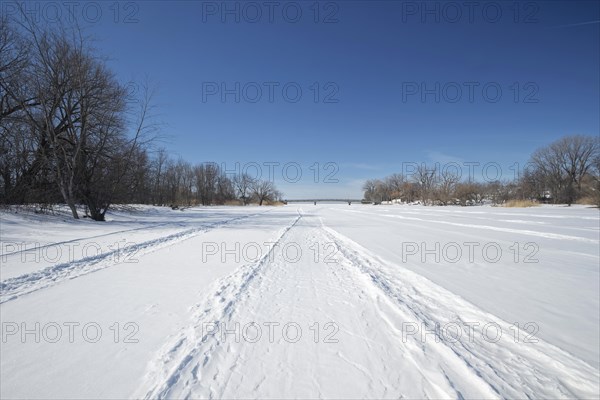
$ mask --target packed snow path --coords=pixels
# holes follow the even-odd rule
[[[443,286],[424,277],[427,265],[435,272],[445,264],[407,257],[423,237],[432,249],[435,241],[445,237],[444,227],[451,229],[456,242],[490,231],[501,235],[488,238],[503,247],[528,236],[537,236],[540,260],[549,255],[581,261],[573,267],[589,270],[587,280],[597,277],[598,214],[586,210],[570,215],[576,223],[536,230],[535,225],[564,214],[555,209],[538,211],[537,218],[512,215],[510,210],[486,209],[485,213],[450,215],[423,208],[380,209],[365,207],[301,207],[254,211],[212,222],[211,226],[188,228],[139,245],[145,249],[135,266],[84,260],[57,268],[50,267],[2,281],[2,321],[42,321],[107,321],[135,321],[139,343],[103,343],[42,343],[18,342],[11,334],[2,345],[2,389],[2,397],[83,397],[122,396],[153,398],[499,398],[503,397],[598,398],[598,367],[576,355],[577,346],[565,349],[560,339],[563,335],[575,342],[578,327],[566,326],[562,335],[543,334],[564,310],[552,309],[548,316],[537,310],[538,319],[527,320],[503,319],[478,302],[481,289],[473,286],[470,300],[455,281]],[[499,286],[510,284],[517,296],[522,296],[520,284],[512,282],[523,270],[513,270],[505,259],[487,271]],[[472,285],[483,277],[468,269],[487,266],[480,260],[467,261],[459,259],[452,272]],[[590,318],[597,339],[597,300],[591,299],[592,308],[579,318]],[[380,234],[390,225],[406,237],[402,244]],[[556,271],[548,267],[548,280],[559,290],[565,289],[554,282]],[[54,365],[44,365],[42,356],[61,357]],[[93,374],[100,374],[107,387],[92,383]],[[36,384],[20,386],[28,374]],[[583,343],[590,353],[599,353],[596,346]],[[580,247],[564,245],[567,236]],[[508,309],[506,314],[519,317],[519,310]],[[389,251],[383,253],[368,237]],[[496,299],[505,308],[512,302]],[[45,300],[59,308],[50,311]],[[532,302],[543,295],[531,293]],[[88,373],[71,369],[89,367]],[[501,237],[512,229],[510,240]],[[44,367],[44,377],[34,373]],[[72,377],[59,379],[61,371]],[[457,232],[458,225],[471,230]],[[501,219],[511,218],[510,227]],[[460,295],[447,290],[456,287]]]
[[[283,232],[272,249],[253,265],[248,265],[217,283],[214,292],[196,306],[196,323],[185,329],[165,349],[148,377],[146,398],[251,398],[255,397],[346,398],[408,398],[587,397],[596,395],[598,372],[585,363],[546,343],[527,343],[527,338],[499,336],[499,332],[510,333],[509,325],[423,278],[398,266],[384,265],[360,246],[319,223],[317,218],[304,218],[300,215]],[[288,253],[291,244],[298,249],[318,249],[332,245],[336,248],[330,255]],[[436,325],[455,331],[435,334]],[[493,326],[496,331],[491,335],[478,325]],[[454,328],[473,326],[469,335]]]

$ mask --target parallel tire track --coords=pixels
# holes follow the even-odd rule
[[[134,398],[157,399],[169,398],[172,390],[176,387],[183,391],[199,383],[200,378],[198,368],[199,364],[206,365],[211,359],[215,350],[221,345],[219,338],[215,335],[203,335],[201,324],[205,320],[217,323],[229,319],[239,303],[250,296],[249,287],[269,262],[274,251],[287,234],[301,219],[303,215],[299,214],[289,225],[284,228],[269,248],[257,262],[243,265],[231,274],[215,282],[208,291],[209,295],[202,301],[197,304],[192,320],[198,323],[183,330],[160,351],[158,357],[150,366],[149,371]]]
[[[162,223],[157,223],[146,226],[105,233],[104,234],[96,235],[80,238],[58,242],[49,243],[44,245],[39,246],[11,252],[5,253],[0,254],[0,257],[5,258],[21,254],[25,252],[39,251],[39,250],[56,246],[78,242],[92,239],[96,239],[109,236],[142,230],[145,230],[159,227],[169,225],[172,223],[168,222],[164,222]],[[190,220],[184,220],[183,222],[187,222]]]
[[[577,398],[596,398],[600,373],[583,361],[540,339],[535,343],[523,343],[521,336],[518,343],[513,338],[510,324],[491,314],[485,312],[468,302],[419,275],[398,266],[391,272],[388,266],[352,240],[327,227],[323,226],[329,239],[337,246],[338,252],[354,269],[355,273],[364,277],[365,284],[372,286],[393,303],[400,312],[411,315],[429,330],[434,331],[436,327],[457,324],[461,326],[475,322],[497,324],[505,334],[496,342],[487,341],[481,325],[475,326],[472,334],[468,338],[463,335],[457,340],[447,335],[437,335],[436,339],[422,344],[436,348],[440,345],[445,347],[501,397],[556,398],[560,397]]]
[[[135,262],[134,257],[141,256],[171,246],[222,226],[266,213],[262,212],[233,218],[228,220],[211,223],[200,227],[188,229],[162,237],[131,245],[95,255],[72,262],[61,263],[33,272],[4,280],[0,284],[0,304],[14,300],[24,295],[53,286],[68,279],[72,279],[116,265],[126,263]]]

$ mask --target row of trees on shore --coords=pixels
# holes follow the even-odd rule
[[[234,204],[247,205],[252,203],[261,204],[282,201],[283,194],[278,190],[272,181],[257,179],[245,173],[226,174],[217,163],[211,162],[193,164],[180,158],[176,161],[172,159],[164,149],[159,149],[154,155],[141,169],[138,186],[126,193],[127,197],[122,203],[131,204],[142,204],[169,205],[175,207],[197,205],[213,205]]]
[[[461,173],[455,168],[440,168],[437,164],[433,167],[421,164],[408,174],[397,173],[382,179],[367,180],[363,187],[365,200],[375,203],[398,200],[411,203],[417,201],[425,205],[445,205],[454,204],[465,205],[480,204],[487,201],[497,205],[512,200],[523,200],[567,204],[582,201],[600,206],[600,137],[576,135],[562,138],[535,151],[526,167],[513,180],[479,182],[472,179],[461,179]]]
[[[238,199],[243,205],[255,200],[258,204],[279,199],[281,195],[272,183],[253,179],[246,175],[226,176],[216,164],[206,163],[194,165],[183,160],[173,161],[164,150],[155,150],[155,144],[159,134],[153,103],[153,91],[149,84],[141,84],[138,93],[131,93],[128,85],[121,83],[77,26],[41,27],[32,21],[18,22],[0,16],[0,204],[41,204],[64,203],[69,207],[74,218],[79,218],[78,206],[82,205],[92,219],[102,221],[111,205],[118,203],[168,204],[173,206],[199,204],[219,204]]]

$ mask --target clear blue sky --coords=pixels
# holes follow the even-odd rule
[[[557,1],[519,2],[516,10],[513,1],[477,2],[470,10],[464,2],[344,1],[316,3],[312,1],[280,2],[271,9],[267,2],[136,1],[119,3],[117,15],[114,2],[100,3],[101,17],[96,17],[96,7],[87,7],[84,17],[101,53],[111,57],[110,65],[123,81],[149,76],[160,87],[157,99],[170,153],[192,162],[217,161],[231,169],[249,162],[277,162],[275,182],[289,197],[361,197],[361,181],[402,171],[404,162],[498,162],[503,168],[503,178],[513,177],[507,166],[516,162],[523,164],[534,149],[567,134],[599,135],[600,7],[597,1]],[[283,164],[297,162],[303,173],[301,181],[291,184],[281,178]],[[237,81],[241,87],[239,104],[232,93],[221,98],[221,83],[234,90]],[[339,183],[322,183],[328,172],[333,172]],[[319,182],[314,184],[314,163],[319,163]],[[323,169],[326,162],[335,162],[338,169]],[[299,86],[303,95],[292,103]],[[47,17],[51,11],[39,8],[35,9]],[[262,96],[257,98],[256,86],[262,87]],[[273,99],[269,99],[269,85],[273,88]],[[293,181],[295,166],[288,170]],[[494,101],[499,87],[502,96]]]

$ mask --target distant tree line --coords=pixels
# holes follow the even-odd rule
[[[510,200],[525,200],[565,204],[570,204],[583,200],[594,203],[600,207],[600,137],[576,135],[565,137],[535,151],[527,165],[515,179],[480,182],[470,179],[464,179],[456,168],[440,168],[437,164],[433,167],[422,164],[409,174],[395,173],[383,179],[368,179],[363,186],[365,200],[376,203],[397,200],[411,203],[417,201],[425,205],[474,205],[488,201],[494,204],[502,204]]]
[[[158,127],[153,118],[152,91],[147,84],[141,85],[141,90],[133,96],[125,85],[120,82],[77,27],[41,27],[30,21],[18,24],[5,17],[0,17],[0,204],[47,204],[64,203],[69,207],[74,218],[79,218],[78,205],[85,205],[85,213],[95,220],[104,220],[107,210],[114,204],[146,203],[171,205],[220,204],[237,199],[245,205],[254,200],[260,204],[282,197],[272,182],[258,181],[246,175],[227,177],[215,163],[194,165],[182,160],[172,161],[164,150],[153,151]]]
[[[122,203],[132,203],[162,205],[168,205],[173,207],[197,205],[222,205],[228,203],[238,203],[243,206],[251,203],[264,204],[282,200],[283,194],[277,190],[272,181],[256,179],[245,173],[231,174],[226,174],[218,164],[211,162],[192,164],[180,158],[176,161],[170,158],[164,149],[159,149],[154,156],[144,168],[144,174],[139,186],[129,192],[129,198]]]

